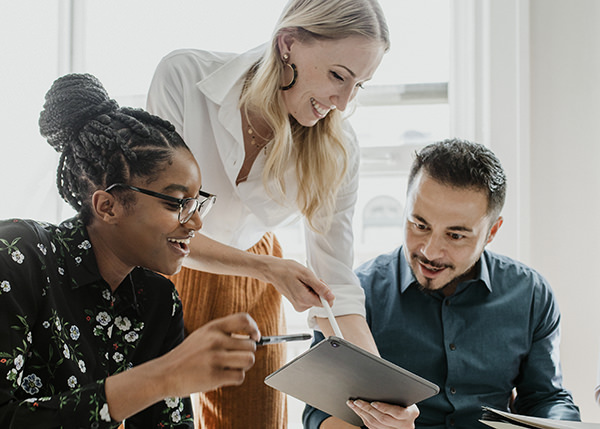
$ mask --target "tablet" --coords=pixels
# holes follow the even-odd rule
[[[265,378],[266,384],[329,414],[360,427],[363,421],[345,404],[348,399],[362,399],[368,401],[378,401],[396,404],[406,407],[435,395],[440,391],[438,386],[392,363],[370,353],[341,338],[332,336],[323,340],[282,367]]]

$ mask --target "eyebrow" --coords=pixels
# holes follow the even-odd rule
[[[453,231],[472,232],[472,230],[473,229],[462,226],[452,226],[445,228],[448,230]],[[423,217],[414,214],[411,216],[420,222],[426,225],[430,225],[429,224]]]
[[[473,231],[471,230],[473,229],[462,226],[452,226],[447,228],[447,229],[453,231],[471,232]]]
[[[186,186],[178,184],[171,184],[163,188],[161,192],[165,193],[176,191],[180,191],[185,194],[189,192],[189,188]],[[198,189],[200,190],[203,188],[201,187]]]
[[[341,64],[336,64],[334,65],[343,68],[354,78],[356,78],[356,75],[352,70],[345,66]]]
[[[428,226],[428,223],[424,218],[420,216],[415,214],[411,214],[411,217],[415,218],[415,219],[424,224],[427,224]]]

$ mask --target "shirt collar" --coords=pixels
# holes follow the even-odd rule
[[[399,249],[400,255],[399,261],[400,269],[400,292],[404,293],[408,287],[414,283],[416,283],[416,279],[412,272],[412,270],[406,259],[404,247],[403,246]]]
[[[236,94],[241,92],[241,86],[247,72],[264,54],[266,47],[265,43],[251,50],[236,56],[226,62],[214,72],[198,82],[195,86],[213,102],[220,105],[224,103],[230,93],[234,90]]]
[[[405,255],[404,247],[400,247],[399,267],[400,271],[400,292],[404,293],[409,286],[416,283],[416,279],[412,272]],[[478,275],[472,281],[478,281],[484,284],[491,293],[492,291],[492,286],[490,277],[490,273],[487,260],[488,260],[487,255],[488,251],[484,249],[484,252],[478,261],[479,271]]]
[[[488,251],[484,249],[484,252],[480,258],[479,263],[480,271],[478,279],[485,284],[489,291],[492,292],[492,286],[489,267],[488,262]]]
[[[61,223],[56,232],[59,237],[58,244],[64,246],[65,262],[70,278],[71,287],[74,289],[88,285],[102,283],[110,292],[110,288],[101,276],[87,230],[80,218],[76,216]],[[135,311],[139,317],[143,311],[143,273],[144,269],[137,267],[126,277],[113,294],[115,305],[122,311]],[[140,296],[139,300],[136,295]]]

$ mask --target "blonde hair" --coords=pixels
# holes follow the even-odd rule
[[[350,149],[345,143],[342,112],[334,110],[312,127],[303,127],[287,114],[280,89],[284,69],[278,46],[278,36],[285,31],[293,31],[299,38],[337,40],[352,36],[360,36],[381,42],[386,52],[390,45],[387,25],[380,6],[376,0],[291,0],[284,9],[274,30],[271,42],[264,56],[251,70],[239,103],[248,111],[258,112],[267,122],[273,131],[273,138],[263,173],[263,181],[268,192],[272,195],[284,197],[286,190],[284,175],[291,159],[295,164],[298,187],[297,204],[312,230],[323,232],[328,229],[335,207],[335,198],[347,172]],[[321,209],[325,215],[324,222],[317,222],[317,214]]]

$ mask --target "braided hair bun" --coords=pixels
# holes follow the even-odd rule
[[[46,94],[44,108],[40,115],[39,124],[41,134],[57,152],[62,152],[65,146],[72,143],[75,137],[88,121],[105,113],[116,111],[119,107],[116,101],[111,99],[100,81],[95,77],[89,74],[69,74],[57,79]]]
[[[60,194],[80,215],[86,225],[92,218],[91,195],[98,190],[103,190],[115,183],[127,183],[137,176],[151,178],[160,172],[163,164],[170,161],[175,149],[182,148],[189,150],[171,123],[140,109],[121,107],[109,95],[97,78],[89,74],[69,74],[57,79],[46,94],[45,101],[39,120],[40,132],[54,149],[61,154],[57,172],[57,186]]]

